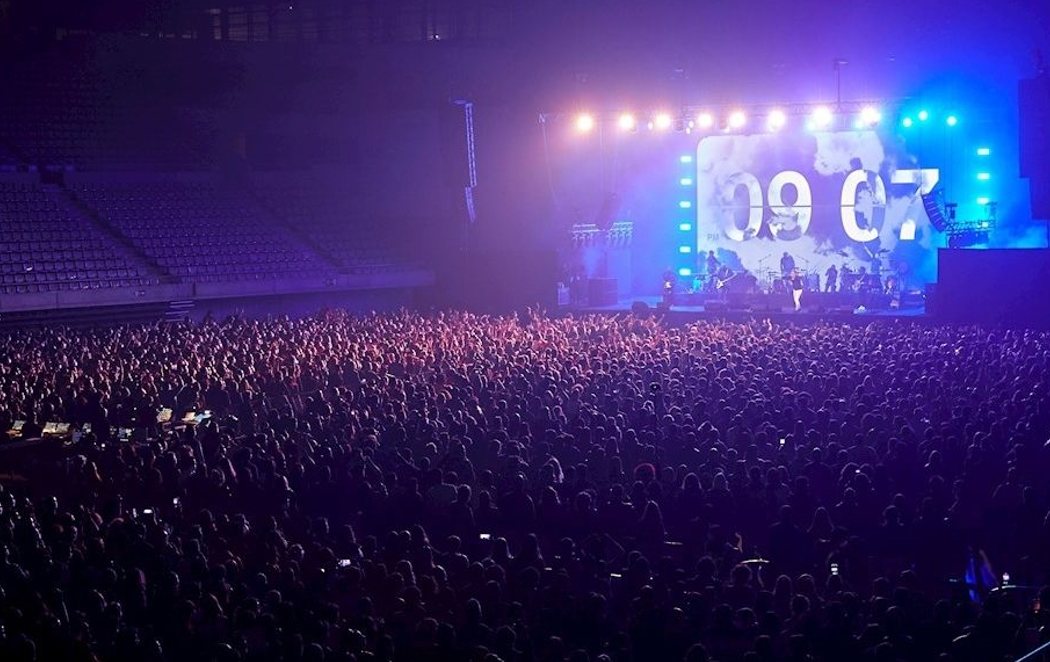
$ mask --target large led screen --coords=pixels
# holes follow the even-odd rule
[[[779,272],[781,257],[786,251],[801,270],[822,276],[830,266],[900,273],[904,281],[916,284],[932,280],[935,261],[935,235],[923,207],[921,195],[929,193],[939,180],[939,169],[927,164],[918,164],[894,144],[887,145],[876,130],[707,136],[699,140],[696,152],[696,220],[698,267],[702,272],[705,252],[713,249],[721,262],[736,270],[747,270],[759,278]]]

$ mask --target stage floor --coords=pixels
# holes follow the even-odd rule
[[[765,309],[753,310],[745,308],[726,308],[719,305],[715,310],[701,305],[674,305],[665,311],[656,309],[662,298],[656,296],[640,296],[620,300],[616,304],[600,306],[582,306],[568,309],[583,312],[612,314],[630,312],[637,301],[648,305],[650,312],[662,315],[668,318],[695,319],[738,319],[766,318],[803,321],[828,320],[858,322],[873,320],[895,320],[902,319],[919,320],[928,319],[923,306],[898,309],[855,310],[835,309],[825,310],[805,307],[800,311],[794,311],[790,306],[779,309]]]

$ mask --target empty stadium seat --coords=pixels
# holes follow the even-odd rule
[[[254,193],[275,213],[284,219],[289,226],[296,227],[306,234],[313,243],[321,247],[346,273],[379,273],[403,268],[404,263],[392,248],[392,243],[378,223],[353,213],[353,200],[305,177],[290,176],[280,180],[254,186]]]
[[[165,181],[146,183],[120,183],[77,186],[74,192],[80,200],[95,210],[155,262],[174,276],[186,282],[218,282],[327,276],[332,272],[322,261],[290,233],[269,219],[254,205],[246,192],[210,184]]]
[[[51,198],[48,192],[34,185],[22,183],[0,182],[0,293],[25,293],[108,287],[107,274],[120,270],[149,281],[151,276],[142,265],[132,264],[116,250],[111,240],[83,218],[77,218]]]

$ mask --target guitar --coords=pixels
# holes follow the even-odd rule
[[[731,274],[731,275],[724,279],[716,277],[716,289],[720,290],[724,288],[727,284],[733,280],[743,272],[735,272]]]

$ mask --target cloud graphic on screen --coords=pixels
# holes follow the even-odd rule
[[[714,190],[736,173],[752,171],[757,157],[765,148],[766,136],[737,136],[730,140],[702,140],[697,155],[698,177],[698,184],[701,188],[706,185],[708,190]]]
[[[827,176],[838,173],[846,173],[856,169],[856,160],[865,169],[878,172],[885,159],[885,151],[881,140],[875,131],[853,131],[855,132],[816,133],[816,153],[814,157],[814,170],[819,174]]]

